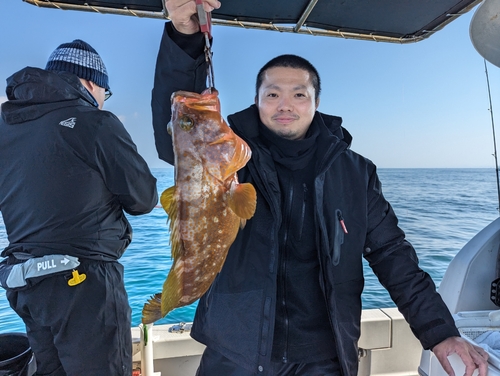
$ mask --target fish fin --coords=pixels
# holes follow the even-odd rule
[[[186,302],[181,301],[182,295],[182,281],[179,280],[179,275],[176,271],[175,264],[171,269],[163,285],[162,293],[158,293],[151,297],[144,306],[142,312],[142,324],[150,324],[166,316],[171,311],[176,308],[184,306],[192,303],[192,301]]]
[[[163,288],[161,296],[161,314],[163,318],[171,311],[176,308],[186,305],[181,302],[182,294],[182,282],[179,278],[179,275],[175,266],[172,267],[163,285]]]
[[[240,229],[243,229],[245,227],[246,223],[247,220],[242,218],[240,218]]]
[[[209,143],[207,144],[212,146],[213,145],[220,144],[228,142],[233,143],[235,142],[235,138],[233,133],[229,132],[225,133],[224,132],[223,136],[216,140]]]
[[[176,187],[172,186],[164,191],[161,195],[160,200],[160,202],[165,211],[169,216],[170,218],[174,213],[173,214],[173,209],[176,205],[173,205],[174,200],[174,196]]]
[[[248,183],[239,184],[234,182],[231,187],[231,191],[229,203],[229,207],[233,210],[233,212],[241,218],[246,219],[250,219],[254,214],[256,207],[256,191],[252,184]]]
[[[163,192],[160,198],[160,202],[162,206],[166,212],[169,218],[171,237],[170,235],[171,250],[171,254],[174,259],[178,257],[182,249],[182,243],[180,237],[179,229],[179,225],[177,220],[178,208],[175,201],[175,197],[176,187],[172,186]]]
[[[150,298],[144,305],[142,311],[142,324],[148,324],[153,323],[163,317],[161,307],[162,297],[162,293],[157,293]],[[175,186],[172,186],[164,191],[160,197],[160,202],[165,211],[169,215],[169,220],[172,225],[172,217],[175,216],[175,205],[173,205],[175,189]],[[173,248],[171,253],[174,253]]]
[[[162,294],[158,293],[150,297],[150,299],[144,305],[142,311],[142,324],[149,324],[153,323],[162,318],[161,310],[161,306]]]

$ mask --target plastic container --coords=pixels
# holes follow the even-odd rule
[[[0,334],[0,376],[30,376],[34,374],[35,370],[34,357],[26,334],[20,333],[6,333],[4,334]]]

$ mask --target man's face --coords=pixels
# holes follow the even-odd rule
[[[305,70],[285,67],[275,67],[269,69],[264,72],[263,80],[258,92],[255,102],[258,108],[261,121],[265,126],[276,134],[284,138],[292,140],[303,139],[311,123],[319,103],[319,99],[315,100],[315,91],[311,81],[310,73]]]

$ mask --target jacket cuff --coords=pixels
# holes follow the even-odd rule
[[[421,341],[422,347],[426,350],[432,350],[437,345],[448,338],[456,336],[461,337],[460,333],[454,325],[444,324],[422,333],[419,337],[420,343]]]

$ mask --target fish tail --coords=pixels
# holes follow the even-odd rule
[[[162,318],[161,307],[162,293],[158,293],[150,297],[147,303],[144,304],[142,311],[142,324],[149,324],[153,323]]]

